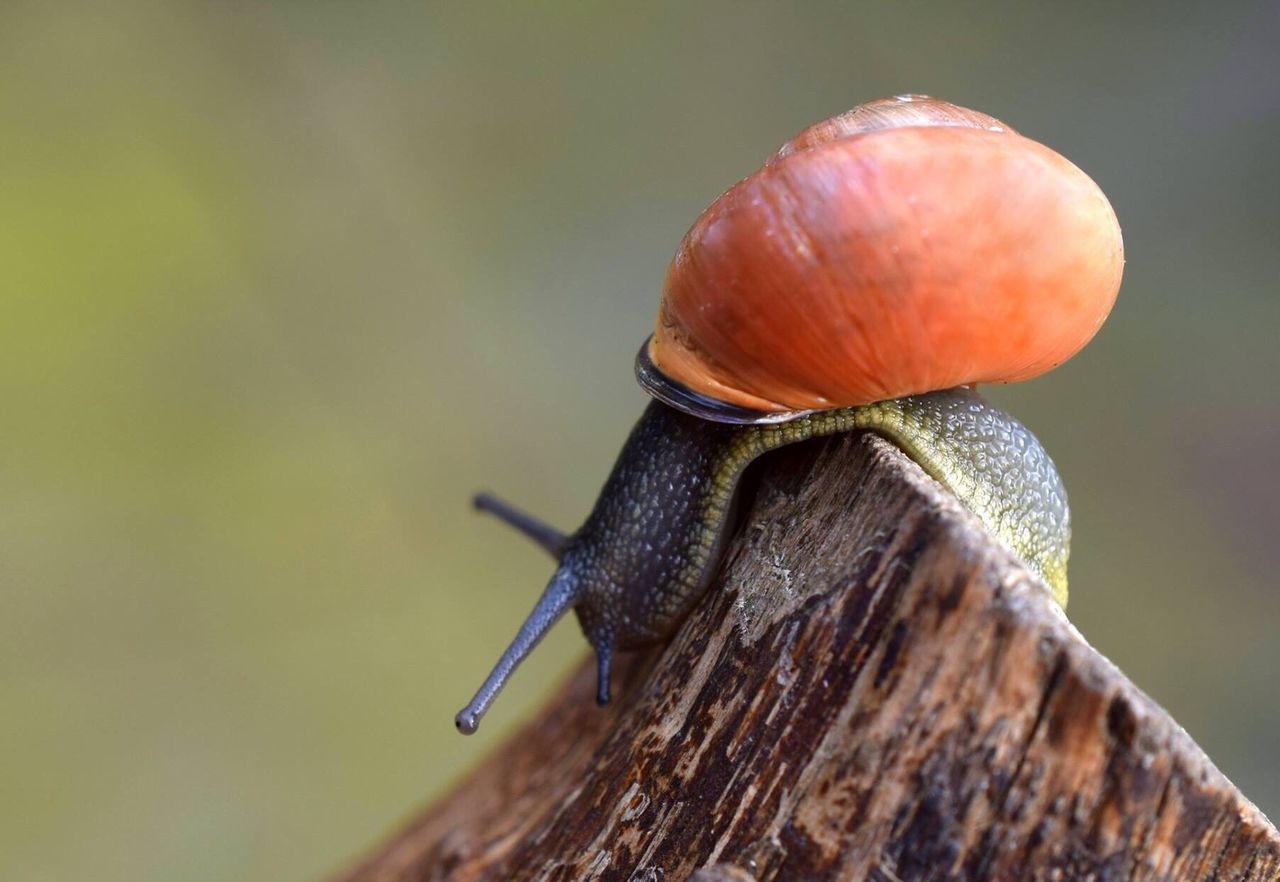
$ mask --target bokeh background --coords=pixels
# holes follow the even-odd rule
[[[519,537],[469,512],[469,493],[489,487],[568,528],[583,518],[644,398],[631,379],[631,356],[650,326],[666,261],[695,214],[796,129],[865,99],[906,91],[929,92],[990,112],[1074,159],[1108,191],[1124,227],[1129,261],[1113,319],[1083,355],[1047,378],[990,393],[1035,429],[1066,475],[1076,517],[1072,617],[1083,633],[1174,714],[1265,812],[1280,816],[1280,540],[1280,183],[1275,165],[1280,134],[1280,4],[970,4],[538,3],[497,10],[461,3],[8,3],[0,9],[0,877],[16,880],[309,879],[337,867],[455,778],[542,697],[585,647],[566,622],[524,669],[476,739],[459,738],[450,722],[543,585],[551,564]]]

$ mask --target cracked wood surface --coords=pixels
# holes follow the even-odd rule
[[[1219,772],[1184,731],[1081,638],[1030,574],[984,534],[975,520],[896,449],[874,437],[859,435],[797,445],[762,460],[757,491],[714,587],[669,645],[621,660],[611,708],[594,706],[594,665],[584,661],[549,705],[445,796],[340,877],[347,882],[514,879],[738,882],[774,880],[1280,880],[1280,834]]]

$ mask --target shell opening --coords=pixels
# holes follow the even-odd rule
[[[696,391],[663,373],[653,362],[650,351],[653,335],[649,336],[641,347],[635,359],[635,373],[637,381],[644,391],[659,401],[687,414],[714,422],[739,425],[761,425],[787,422],[813,412],[808,410],[767,412],[754,410],[722,401]]]

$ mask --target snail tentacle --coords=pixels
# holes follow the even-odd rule
[[[562,559],[568,537],[560,531],[546,523],[491,494],[482,492],[473,496],[473,506],[476,510],[491,514],[523,534],[544,549],[557,560]]]
[[[558,569],[531,612],[522,624],[516,636],[503,653],[473,698],[455,717],[455,725],[462,734],[475,733],[482,718],[516,669],[558,620],[578,602],[580,594],[576,573],[571,569],[563,566]]]

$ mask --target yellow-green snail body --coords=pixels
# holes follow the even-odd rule
[[[1096,183],[1066,159],[987,115],[921,96],[902,96],[868,103],[807,129],[712,204],[686,234],[667,273],[656,331],[636,358],[637,379],[654,398],[630,435],[588,519],[568,536],[486,494],[475,497],[477,507],[497,515],[545,547],[560,563],[541,598],[474,698],[455,718],[459,731],[471,733],[516,667],[562,614],[573,608],[598,659],[598,701],[608,702],[612,653],[667,639],[709,585],[732,527],[730,515],[740,476],[765,451],[809,438],[857,429],[874,431],[894,442],[956,496],[1066,604],[1070,524],[1065,490],[1048,454],[1022,423],[977,396],[974,385],[1025,380],[1059,365],[1085,345],[1105,320],[1119,289],[1124,252],[1115,215]]]

